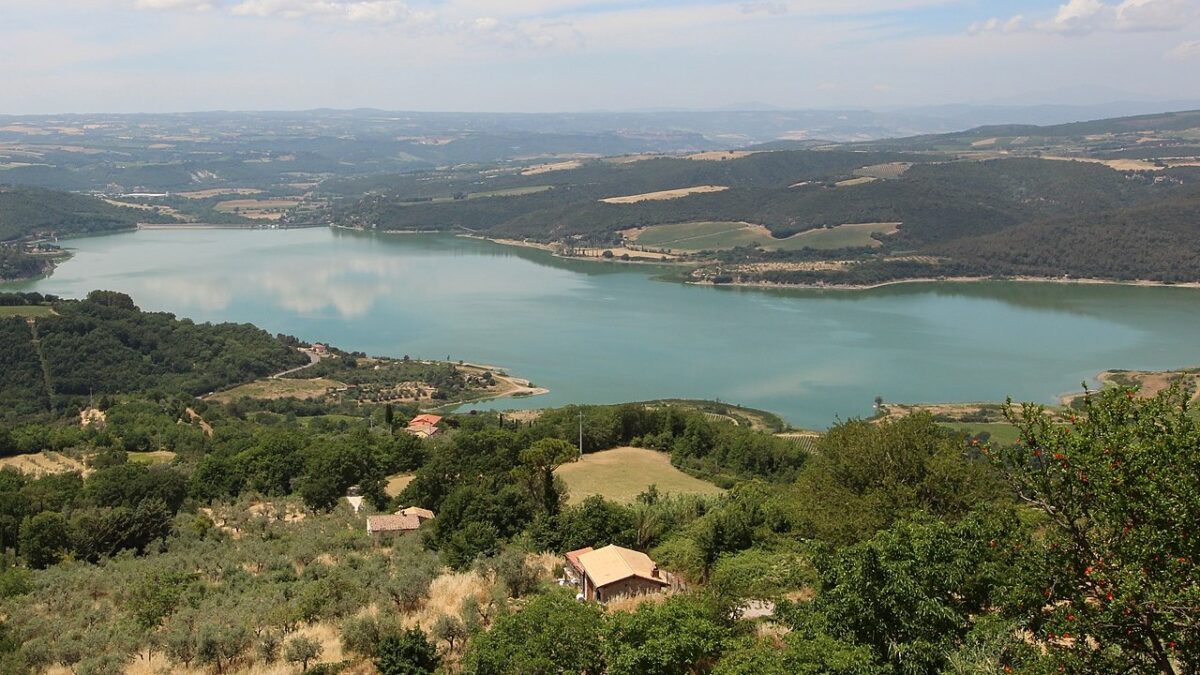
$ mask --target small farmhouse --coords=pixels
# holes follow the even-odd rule
[[[427,438],[437,434],[441,431],[437,426],[443,418],[439,416],[430,414],[420,414],[413,418],[409,423],[406,429],[406,432],[422,438]]]
[[[368,516],[366,525],[368,534],[375,537],[404,534],[418,530],[423,523],[434,518],[432,511],[418,507],[408,507],[390,515],[378,515]]]
[[[603,602],[621,597],[661,592],[671,585],[654,561],[643,553],[613,545],[597,549],[589,547],[567,553],[564,571],[570,581],[577,586],[583,599]]]

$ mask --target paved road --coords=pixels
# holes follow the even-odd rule
[[[270,379],[277,379],[305,369],[313,366],[321,361],[321,356],[311,349],[301,348],[298,350],[304,353],[310,358],[310,363],[272,375]]]

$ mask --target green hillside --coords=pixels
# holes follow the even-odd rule
[[[18,417],[52,409],[69,409],[93,396],[160,390],[181,391],[194,396],[278,372],[309,362],[290,342],[246,324],[198,324],[164,313],[141,312],[127,295],[97,290],[81,301],[54,301],[54,314],[29,321],[23,316],[0,316],[0,403],[6,415]]]
[[[0,185],[0,241],[17,239],[33,234],[48,233],[63,236],[111,231],[130,228],[140,222],[173,222],[171,218],[157,214],[152,211],[115,206],[95,197],[35,188]]]

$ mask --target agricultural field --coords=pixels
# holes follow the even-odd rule
[[[31,305],[27,306],[0,306],[0,317],[39,317],[52,316],[54,313],[51,307],[43,305]]]
[[[853,172],[856,176],[873,178],[878,179],[898,179],[913,165],[908,162],[894,162],[890,163],[871,165],[857,169]]]
[[[560,171],[578,169],[584,164],[579,160],[562,161],[531,166],[520,172],[522,176],[527,176],[538,175]]]
[[[878,247],[882,244],[870,235],[877,232],[886,235],[897,233],[900,223],[858,223],[841,225],[830,228],[810,230],[780,241],[782,245],[775,247],[784,250],[791,249],[810,248],[821,250],[833,250],[854,247]]]
[[[467,199],[474,199],[494,197],[501,197],[522,196],[544,192],[553,188],[547,185],[538,185],[534,186],[527,186],[489,191],[469,193]]]
[[[0,468],[12,468],[29,475],[36,476],[42,476],[61,473],[78,472],[87,473],[87,467],[81,461],[56,452],[46,452],[18,455],[0,458]]]
[[[806,248],[825,250],[855,247],[878,247],[881,243],[870,236],[874,233],[892,234],[899,230],[899,223],[871,223],[849,224],[803,232],[784,239],[776,239],[765,227],[739,222],[701,222],[653,226],[627,234],[640,246],[683,252],[726,250],[741,246],[755,246],[770,250],[796,250]]]
[[[348,386],[344,383],[326,378],[297,379],[287,378],[265,378],[214,394],[207,398],[220,402],[226,403],[242,397],[271,400],[283,398],[312,399],[325,395],[330,389],[340,389]]]
[[[263,190],[255,188],[215,188],[211,189],[173,193],[177,196],[189,199],[206,199],[219,196],[228,195],[250,195],[261,194]]]
[[[714,495],[722,493],[722,489],[710,483],[693,477],[672,466],[668,453],[640,448],[623,447],[585,455],[579,461],[560,467],[556,472],[568,485],[570,503],[577,503],[592,495],[600,495],[607,499],[629,504],[653,483],[661,493]]]
[[[698,186],[630,195],[605,198],[598,201],[610,204],[634,204],[647,201],[661,201],[679,199],[691,195],[727,191],[729,187],[714,185],[701,185]]]
[[[229,200],[218,203],[215,207],[216,211],[224,213],[232,213],[246,218],[264,220],[278,220],[282,218],[285,211],[295,208],[302,200],[298,198],[281,198],[277,199],[241,199]]]

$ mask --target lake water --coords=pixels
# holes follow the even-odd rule
[[[195,320],[252,322],[268,330],[380,355],[462,359],[500,366],[551,390],[546,396],[484,404],[504,408],[629,401],[671,397],[719,399],[778,412],[794,424],[823,429],[837,418],[868,415],[876,394],[896,403],[1016,399],[1050,402],[1106,368],[1165,369],[1200,363],[1200,291],[1194,289],[994,282],[903,285],[869,291],[769,291],[691,286],[654,279],[656,267],[559,260],[544,252],[443,235],[375,235],[325,229],[263,231],[143,231],[67,241],[76,254],[47,279],[6,286],[76,297],[98,288],[125,291],[144,309],[169,311]]]

